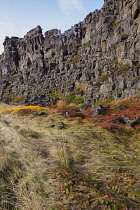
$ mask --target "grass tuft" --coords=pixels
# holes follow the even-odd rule
[[[37,139],[41,137],[41,134],[35,131],[29,130],[30,129],[26,130],[28,129],[23,129],[19,130],[19,132],[22,136],[27,137],[29,137]]]

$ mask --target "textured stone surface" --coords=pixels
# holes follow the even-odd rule
[[[26,101],[37,104],[47,105],[54,102],[55,100],[47,96],[48,93],[61,92],[66,95],[78,85],[81,84],[86,88],[84,95],[85,102],[91,106],[99,99],[103,100],[113,96],[117,99],[120,97],[127,97],[138,93],[140,89],[140,4],[140,0],[125,0],[121,1],[115,0],[106,0],[101,10],[97,10],[87,15],[87,17],[81,22],[73,26],[62,34],[59,30],[55,29],[46,32],[44,37],[40,26],[38,26],[29,32],[21,39],[17,37],[6,37],[4,44],[4,53],[0,57],[0,101],[8,101],[11,96],[23,95]]]

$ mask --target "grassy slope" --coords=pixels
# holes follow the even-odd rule
[[[12,114],[11,112],[5,112],[0,115],[0,164],[0,205],[2,209],[31,209],[40,210],[44,209],[48,210],[59,209],[108,209],[134,209],[138,210],[140,205],[140,195],[139,191],[140,185],[140,137],[139,133],[127,126],[124,133],[114,130],[112,131],[104,129],[98,125],[93,124],[92,120],[82,120],[78,118],[74,120],[65,118],[58,113],[52,114],[48,111],[47,115],[41,116]],[[66,128],[61,130],[60,128],[60,122],[66,123]],[[1,109],[10,107],[1,103],[0,108]],[[52,123],[55,127],[51,128]]]

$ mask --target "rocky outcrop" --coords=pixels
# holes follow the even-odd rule
[[[7,101],[7,102],[18,95],[23,96],[27,102],[28,101],[39,103],[46,105],[53,103],[56,99],[49,98],[47,94],[56,92],[60,92],[66,95],[74,89],[79,84],[84,86],[86,91],[83,95],[86,103],[91,106],[99,99],[104,100],[110,97],[117,99],[121,97],[123,98],[137,94],[140,89],[140,4],[140,0],[125,0],[121,1],[115,0],[105,0],[104,4],[102,8],[91,13],[81,22],[75,25],[70,29],[62,34],[59,30],[55,29],[46,32],[44,36],[43,36],[41,27],[39,26],[27,33],[22,39],[17,37],[6,37],[4,44],[4,52],[0,57],[0,101]]]
[[[125,124],[132,127],[135,127],[135,125],[138,125],[140,121],[140,117],[138,116],[137,115],[135,119],[131,119],[128,115],[124,114],[122,116],[112,121],[114,123],[118,123]]]

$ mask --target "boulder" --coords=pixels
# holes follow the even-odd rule
[[[104,106],[100,105],[91,110],[92,114],[91,113],[91,117],[94,117],[98,115],[105,114],[106,110],[106,108]]]

